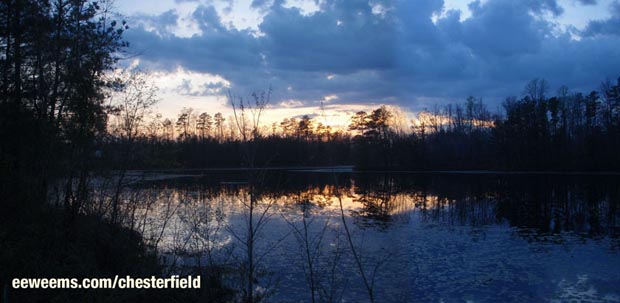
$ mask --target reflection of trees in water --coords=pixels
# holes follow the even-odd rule
[[[361,202],[361,208],[351,214],[361,219],[362,225],[373,225],[385,227],[396,221],[407,221],[417,211],[422,221],[455,225],[482,226],[506,222],[515,227],[533,229],[540,233],[557,233],[569,231],[592,237],[603,235],[619,236],[619,227],[620,183],[616,178],[606,177],[573,177],[548,175],[516,176],[443,176],[430,174],[406,178],[396,175],[377,175],[354,178],[356,201]]]
[[[476,192],[471,188],[463,188],[463,183],[452,183],[450,179],[446,180],[436,180],[432,178],[419,178],[408,175],[397,175],[384,174],[380,175],[358,176],[355,183],[356,201],[361,203],[361,208],[351,213],[361,220],[357,221],[363,226],[377,226],[384,229],[395,223],[407,223],[417,210],[421,219],[426,222],[432,221],[453,224],[478,226],[496,223],[495,208],[491,195],[485,192]]]
[[[529,181],[516,184],[506,184],[497,192],[498,210],[498,215],[507,220],[513,226],[533,228],[540,232],[546,233],[575,232],[587,237],[595,237],[603,235],[619,236],[618,225],[620,214],[618,210],[620,202],[620,185],[617,181],[603,178],[591,178],[578,183],[547,180],[539,177]]]
[[[423,222],[476,227],[505,223],[519,228],[521,237],[538,241],[544,239],[545,235],[574,232],[586,237],[611,236],[617,238],[620,234],[619,226],[620,184],[615,178],[532,176],[453,176],[427,175],[418,176],[377,174],[373,175],[352,175],[337,186],[319,177],[309,176],[288,179],[286,185],[265,185],[256,194],[259,201],[271,201],[276,213],[294,212],[311,216],[320,214],[329,218],[338,207],[338,199],[342,199],[358,227],[387,229],[393,224],[406,223],[417,217]],[[153,248],[174,253],[184,252],[184,258],[192,257],[197,264],[228,263],[234,245],[226,226],[231,226],[230,217],[244,206],[240,203],[248,194],[247,184],[229,185],[195,178],[176,183],[144,184],[124,193],[122,223],[141,232]]]
[[[385,229],[395,222],[407,222],[409,217],[406,213],[412,209],[413,203],[409,196],[396,186],[396,180],[388,174],[384,174],[375,178],[357,180],[360,182],[355,183],[354,191],[355,193],[353,201],[361,203],[360,208],[351,212],[351,215],[359,219],[357,223],[364,227],[376,226],[380,228]]]
[[[355,201],[362,203],[362,208],[359,210],[352,211],[353,216],[372,220],[381,223],[389,223],[392,218],[393,193],[388,189],[375,192],[366,192],[360,195]],[[368,223],[365,219],[361,224]]]
[[[350,213],[361,226],[386,228],[395,223],[407,223],[416,213],[423,221],[459,225],[481,226],[506,222],[515,227],[532,229],[544,233],[558,233],[568,231],[582,233],[586,236],[619,235],[620,182],[610,177],[570,177],[558,175],[505,176],[485,175],[462,176],[429,174],[421,175],[359,174],[344,178],[337,187],[327,178],[309,174],[301,174],[293,177],[270,177],[278,182],[267,183],[257,194],[259,200],[272,199],[280,208],[296,203],[301,209],[307,204],[320,209],[335,208],[338,197],[342,198],[353,209]],[[183,191],[200,192],[204,199],[221,200],[226,197],[242,194],[247,190],[243,184],[233,187],[214,182],[207,184],[197,178],[189,182],[180,182],[176,188]]]
[[[414,192],[411,196],[422,219],[449,224],[479,226],[506,222],[515,227],[534,230],[538,233],[576,232],[588,237],[604,235],[619,236],[618,224],[620,216],[618,209],[620,204],[620,183],[615,178],[587,177],[573,178],[564,176],[542,175],[540,176],[494,176],[471,180],[460,178],[461,184],[454,183],[460,179],[431,177],[432,181],[425,181],[411,186]]]
[[[308,186],[304,188],[299,188],[295,190],[282,190],[278,192],[274,192],[269,196],[276,200],[281,206],[288,206],[297,205],[301,210],[317,207],[320,209],[333,208],[335,202],[339,197],[341,198],[349,194],[350,188],[343,186],[339,186],[328,184],[313,186]]]
[[[419,194],[413,196],[414,201],[418,201],[415,208],[419,211],[421,219],[426,222],[435,222],[446,223],[452,225],[468,225],[477,227],[497,223],[498,221],[495,210],[496,204],[493,200],[487,198],[479,199],[471,197],[464,197],[460,199],[453,199],[441,196],[430,195],[424,191]]]
[[[539,176],[472,176],[361,174],[348,176],[338,185],[319,177],[305,175],[269,183],[254,192],[259,214],[261,205],[270,205],[272,213],[286,220],[299,244],[298,257],[305,258],[303,270],[307,276],[309,288],[317,301],[337,301],[347,277],[339,275],[347,270],[344,259],[348,252],[342,225],[338,218],[340,200],[346,205],[345,214],[352,216],[357,227],[352,234],[354,239],[360,240],[371,228],[387,230],[394,224],[405,224],[414,219],[426,223],[454,226],[482,227],[497,224],[507,224],[516,227],[519,236],[531,241],[563,241],[564,237],[548,236],[565,232],[581,233],[583,237],[618,236],[620,185],[614,178],[582,178]],[[122,223],[141,232],[149,244],[167,256],[165,263],[176,269],[198,265],[209,269],[217,275],[232,275],[225,270],[243,271],[235,267],[243,263],[234,255],[244,251],[230,230],[243,231],[243,210],[250,196],[250,187],[233,176],[223,183],[196,178],[166,182],[144,183],[124,193]],[[269,245],[276,237],[271,229],[257,245],[258,251],[271,252]],[[372,273],[371,259],[376,262],[377,256],[365,249],[363,268]],[[361,241],[353,241],[356,248],[365,247]],[[484,232],[485,228],[474,228]],[[261,272],[257,269],[257,278]]]

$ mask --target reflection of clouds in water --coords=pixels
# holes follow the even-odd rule
[[[574,195],[575,200],[545,201],[546,194],[535,194],[526,187],[519,188],[513,193],[507,191],[500,197],[490,194],[491,188],[472,193],[470,188],[449,191],[431,186],[420,186],[415,183],[396,184],[397,182],[379,178],[379,182],[351,182],[338,186],[332,184],[306,185],[295,187],[267,187],[259,196],[259,205],[272,204],[270,221],[261,232],[257,250],[270,253],[262,259],[268,269],[284,279],[274,300],[306,299],[305,276],[301,266],[299,244],[294,236],[287,236],[293,223],[300,227],[304,213],[313,222],[309,230],[314,237],[326,223],[331,231],[324,238],[323,258],[329,258],[336,249],[344,251],[337,270],[348,282],[344,299],[354,302],[365,299],[350,253],[343,244],[339,209],[341,200],[356,242],[362,248],[369,265],[388,256],[389,260],[380,269],[377,278],[377,296],[386,302],[409,301],[429,301],[520,302],[587,300],[594,302],[618,302],[615,287],[620,281],[620,274],[613,269],[620,268],[620,255],[608,248],[613,247],[614,239],[579,234],[579,222],[600,224],[605,231],[605,221],[582,220],[590,215],[585,205],[600,205],[597,209],[600,218],[613,218],[613,201],[585,199],[583,195]],[[244,205],[249,199],[246,185],[226,186],[219,183],[213,186],[169,186],[166,182],[163,188],[151,188],[158,200],[149,211],[147,222],[152,222],[155,235],[162,227],[163,218],[172,217],[166,227],[160,249],[173,252],[187,242],[198,251],[209,243],[215,251],[232,249],[237,241],[230,233],[244,231],[246,219]],[[551,219],[561,225],[563,220],[572,222],[574,230],[551,233],[537,225],[541,221],[546,227]],[[222,228],[214,232],[216,214],[220,215]],[[559,213],[547,209],[561,209],[562,217],[548,215]],[[322,259],[319,264],[328,264],[329,259]],[[544,188],[558,192],[561,188]],[[576,281],[569,277],[583,277]]]

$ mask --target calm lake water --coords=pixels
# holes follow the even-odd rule
[[[214,264],[243,264],[245,252],[250,195],[255,197],[258,205],[253,217],[257,230],[255,257],[261,273],[258,279],[258,291],[269,291],[271,302],[308,302],[312,299],[309,285],[311,260],[316,301],[349,302],[367,302],[368,296],[350,244],[359,257],[368,281],[372,283],[376,302],[620,302],[620,176],[586,175],[522,174],[358,173],[314,171],[269,171],[259,177],[260,185],[254,190],[249,189],[245,172],[194,171],[175,175],[162,174],[134,186],[135,193],[142,195],[135,210],[130,223],[167,255],[166,262],[177,265]],[[349,242],[342,217],[342,213],[352,242]]]

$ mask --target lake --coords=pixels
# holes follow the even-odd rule
[[[124,221],[143,234],[162,254],[162,262],[180,268],[199,265],[217,264],[240,268],[247,262],[249,207],[253,202],[252,227],[255,231],[253,253],[257,274],[255,291],[269,295],[270,302],[311,302],[311,284],[316,302],[367,302],[369,286],[378,302],[620,302],[620,175],[455,173],[369,173],[322,170],[284,170],[258,171],[249,183],[248,174],[243,171],[198,171],[159,173],[133,185],[126,198],[127,216]],[[244,286],[232,274],[229,278],[230,285]]]

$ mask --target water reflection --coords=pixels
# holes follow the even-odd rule
[[[508,222],[512,226],[527,229],[533,229],[540,233],[551,233],[574,232],[590,237],[605,235],[618,236],[620,181],[616,178],[594,177],[541,176],[477,176],[472,179],[465,176],[395,176],[383,175],[381,176],[357,176],[360,180],[355,183],[354,192],[362,206],[356,215],[387,223],[402,215],[417,210],[423,220],[444,224],[479,226]]]
[[[425,223],[478,227],[506,223],[521,230],[520,234],[530,240],[543,239],[545,235],[572,232],[588,238],[607,236],[617,238],[620,233],[619,222],[620,181],[615,177],[551,176],[494,176],[482,175],[477,177],[441,175],[339,174],[336,178],[328,174],[280,174],[272,174],[256,194],[259,200],[273,200],[278,209],[286,211],[296,207],[308,216],[307,210],[316,208],[322,215],[337,215],[340,200],[346,212],[360,228],[375,228],[386,231],[392,224],[408,224],[414,217]],[[136,226],[136,216],[142,215],[140,226],[144,234],[155,241],[161,241],[162,226],[155,227],[154,221],[168,222],[171,217],[178,217],[187,224],[197,224],[209,229],[216,222],[221,225],[226,225],[226,213],[233,213],[242,208],[243,197],[249,195],[247,185],[239,174],[225,174],[163,180],[139,184],[135,188],[146,191],[156,203],[152,205],[143,205],[136,210],[135,197],[127,200],[132,208],[131,226]],[[207,222],[188,222],[192,218],[198,218]],[[210,233],[195,231],[198,234]]]
[[[243,264],[243,234],[247,227],[247,202],[253,194],[269,222],[261,230],[256,242],[264,274],[276,286],[275,301],[290,300],[307,301],[312,293],[325,302],[366,300],[362,286],[342,228],[345,222],[352,228],[352,242],[363,254],[363,269],[376,274],[376,291],[379,301],[492,301],[517,302],[562,300],[568,291],[590,287],[597,289],[599,298],[619,298],[614,287],[620,280],[620,274],[611,269],[620,267],[619,226],[620,182],[619,177],[547,175],[510,175],[366,174],[274,173],[267,175],[259,190],[251,192],[242,174],[222,173],[167,179],[136,184],[132,194],[141,193],[142,199],[126,198],[126,223],[141,231],[152,245],[169,256],[168,263],[174,265]],[[584,265],[573,263],[577,257]],[[340,218],[341,204],[345,219]],[[266,287],[265,277],[259,285]]]

